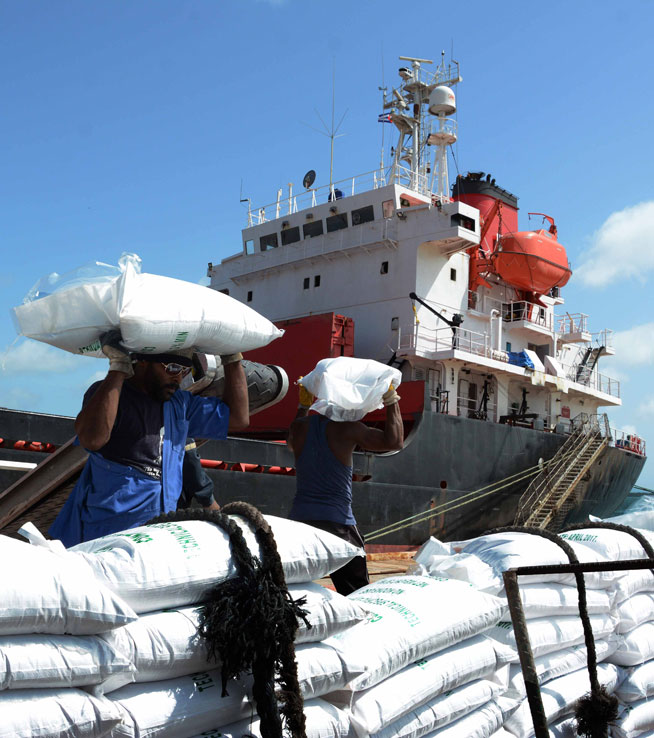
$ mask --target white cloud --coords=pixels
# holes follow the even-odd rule
[[[582,264],[574,270],[575,276],[588,286],[601,287],[620,280],[634,277],[644,282],[648,272],[654,271],[654,201],[647,201],[611,214],[591,238],[590,248],[584,253]]]
[[[654,322],[645,324],[615,333],[613,337],[613,344],[617,354],[610,361],[621,365],[638,366],[654,366]]]
[[[15,387],[4,391],[0,395],[0,406],[20,410],[32,410],[42,399],[41,395],[32,391],[23,388]]]
[[[638,410],[638,414],[646,417],[651,418],[654,413],[654,396],[649,396],[651,397],[645,399],[643,403],[639,406]]]
[[[41,373],[47,374],[68,372],[78,368],[80,360],[84,361],[86,357],[77,357],[72,354],[38,342],[28,340],[15,346],[10,346],[0,358],[0,372],[7,374],[14,374]]]

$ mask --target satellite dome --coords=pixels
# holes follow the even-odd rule
[[[443,85],[433,89],[429,97],[429,113],[436,115],[452,115],[456,110],[456,101],[454,93],[452,89]]]

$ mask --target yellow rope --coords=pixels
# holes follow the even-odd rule
[[[521,471],[461,496],[455,501],[447,501],[439,506],[418,513],[376,530],[366,536],[366,542],[397,532],[417,523],[425,522],[435,516],[444,514],[513,485],[539,473],[542,465],[538,464]],[[545,468],[555,462],[559,463],[575,453],[571,451],[560,457],[554,457],[543,464]]]

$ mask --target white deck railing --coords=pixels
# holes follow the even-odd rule
[[[387,176],[385,170],[378,169],[316,188],[307,189],[297,194],[293,194],[292,184],[286,197],[279,189],[277,201],[258,208],[248,208],[248,227],[256,225],[288,215],[303,209],[336,200],[337,190],[341,192],[343,197],[354,195],[357,191],[363,192],[379,188],[387,184]]]
[[[646,441],[632,432],[628,432],[613,428],[611,430],[612,440],[611,445],[646,457]]]

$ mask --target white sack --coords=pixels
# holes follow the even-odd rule
[[[9,689],[76,687],[95,685],[105,681],[120,686],[131,681],[134,669],[129,659],[97,636],[43,635],[26,635],[0,636],[0,690]]]
[[[618,604],[615,611],[619,621],[617,628],[617,633],[625,633],[646,622],[654,620],[654,593],[645,592],[641,592]]]
[[[488,591],[492,593],[497,593],[497,582],[495,574],[492,568],[478,557],[471,554],[460,553],[454,554],[429,553],[424,547],[415,555],[415,560],[421,569],[414,571],[420,574],[438,577],[443,577],[468,582],[481,591]]]
[[[654,659],[654,623],[650,622],[646,622],[627,633],[622,636],[617,649],[608,659],[609,662],[623,666],[633,666]]]
[[[396,389],[401,383],[401,374],[398,369],[373,360],[348,357],[337,357],[320,360],[314,370],[302,377],[301,384],[317,398],[311,409],[335,421],[359,421],[368,413],[382,407],[382,397],[392,383]]]
[[[4,563],[0,580],[0,635],[38,633],[87,635],[99,633],[135,620],[137,615],[129,606],[94,577],[85,564],[62,549],[62,554],[0,535],[0,560]]]
[[[573,646],[584,642],[583,625],[580,616],[563,616],[557,617],[540,618],[527,621],[527,627],[533,655],[538,656]],[[508,662],[517,663],[519,659],[514,629],[512,622],[504,620],[488,630],[486,635],[498,643],[498,658],[504,663]],[[617,620],[611,614],[599,614],[588,616],[595,639],[604,639],[613,634]]]
[[[428,700],[471,681],[484,677],[489,678],[496,669],[496,657],[492,642],[480,634],[411,664],[372,687],[363,691],[353,693],[349,691],[329,695],[329,700],[340,706],[348,708],[352,716],[352,721],[359,736],[376,733]]]
[[[446,693],[430,699],[426,702],[414,708],[410,712],[384,728],[370,738],[417,738],[447,725],[482,706],[499,694],[501,688],[492,682],[485,680],[476,680]]]
[[[646,699],[640,701],[631,703],[622,708],[615,723],[612,727],[612,736],[615,738],[642,738],[645,731],[649,732],[654,730],[654,701]]]
[[[578,645],[549,653],[535,658],[534,663],[538,680],[541,685],[553,679],[583,668],[587,665],[587,650],[585,645]],[[526,691],[523,673],[520,664],[511,664],[509,668],[509,677],[507,685],[507,694],[516,695],[523,699],[526,695]],[[616,636],[612,635],[605,639],[595,641],[595,649],[597,662],[603,661],[617,649],[618,640]]]
[[[629,526],[643,530],[654,531],[654,510],[641,510],[633,513],[628,513],[604,519],[604,522],[609,522]],[[603,522],[598,517],[597,522]]]
[[[550,738],[578,738],[577,729],[577,723],[575,717],[568,717],[555,722],[548,726]]]
[[[0,692],[0,738],[101,738],[108,735],[112,728],[121,722],[121,714],[118,708],[105,698],[96,698],[79,689],[73,688],[61,689],[29,689]]]
[[[123,723],[113,729],[112,738],[154,738],[158,736],[169,738],[184,738],[249,716],[255,710],[250,700],[250,681],[229,681],[227,687],[228,696],[222,697],[220,671],[214,670],[154,683],[130,684],[104,697],[122,710]]]
[[[644,663],[624,670],[625,677],[616,691],[617,696],[624,702],[634,702],[654,696],[654,661],[647,661]]]
[[[555,543],[541,536],[527,533],[502,532],[485,535],[463,543],[460,552],[477,556],[493,570],[494,593],[499,593],[504,587],[502,575],[506,570],[523,566],[539,566],[569,564],[569,560],[562,548]],[[520,585],[537,582],[553,582],[575,584],[574,574],[547,573],[520,577]],[[601,589],[610,587],[615,579],[611,572],[606,573],[585,573],[586,588]],[[589,548],[572,541],[568,541],[575,552],[580,562],[598,562],[603,560],[601,556]]]
[[[532,583],[518,586],[524,613],[526,619],[542,618],[551,616],[574,615],[579,615],[579,594],[576,586],[552,583]],[[586,589],[587,614],[605,614],[611,612],[612,602],[612,591]],[[497,596],[504,597],[504,590]]]
[[[616,603],[619,603],[640,592],[654,592],[654,573],[648,569],[642,570],[632,570],[627,572],[622,576],[616,579],[612,588]]]
[[[619,561],[633,559],[643,559],[648,557],[642,546],[634,536],[626,532],[605,528],[590,528],[588,529],[577,529],[573,531],[560,533],[560,537],[569,542],[574,541],[590,548],[606,561]],[[654,547],[654,532],[645,530],[638,530],[649,542]],[[615,577],[623,576],[624,572],[615,572]]]
[[[301,618],[295,640],[296,644],[321,641],[330,636],[346,630],[353,625],[365,619],[366,613],[356,602],[332,590],[313,582],[301,584],[292,584],[288,586],[291,597],[295,600],[306,598],[306,602],[302,607],[307,613],[307,619],[311,626],[309,629]]]
[[[70,284],[53,282],[56,291],[38,298],[33,290],[24,303],[13,310],[18,333],[77,354],[103,357],[98,337],[109,328],[120,328],[125,347],[134,352],[166,353],[194,348],[198,351],[211,354],[227,354],[254,349],[266,345],[284,333],[256,311],[223,293],[195,284],[176,279],[140,272],[140,258],[133,254],[124,254],[112,275],[107,266],[101,279],[74,279]]]
[[[220,665],[209,660],[205,642],[197,633],[199,618],[199,607],[190,607],[181,609],[145,614],[136,622],[115,630],[102,636],[111,647],[126,655],[134,666],[133,682],[150,683],[168,680],[198,672],[220,669]],[[347,682],[359,675],[360,671],[345,671],[339,655],[333,648],[321,643],[308,643],[297,646],[295,651],[298,668],[298,679],[302,693],[307,699],[344,688]],[[109,684],[103,684],[98,691],[109,692],[133,680],[125,679],[121,684],[114,680]]]
[[[304,711],[306,722],[306,738],[351,738],[353,734],[348,715],[342,710],[320,699],[314,699],[304,702]],[[192,738],[242,738],[247,735],[256,738],[261,738],[259,717],[255,715],[251,719],[247,719],[205,732]]]
[[[556,722],[562,717],[572,712],[576,703],[581,697],[590,692],[590,682],[587,670],[584,668],[553,680],[541,687],[541,694],[545,715],[548,723]],[[516,712],[505,722],[504,727],[519,738],[529,738],[534,735],[533,723],[528,701],[524,700]],[[618,668],[612,664],[600,663],[597,667],[598,682],[610,693],[614,691],[620,677]]]
[[[469,585],[455,580],[413,576],[390,577],[360,589],[348,596],[371,614],[367,620],[324,642],[337,648],[348,671],[364,669],[365,673],[354,679],[349,686],[354,692],[371,687],[412,662],[460,642],[489,628],[501,619],[507,608],[498,598],[479,592]]]
[[[482,707],[442,728],[437,729],[427,734],[424,738],[489,738],[496,735],[501,729],[503,718],[502,711],[496,702],[490,701]]]
[[[139,613],[194,604],[204,599],[209,588],[237,574],[232,561],[228,535],[216,525],[201,521],[188,521],[179,523],[167,522],[139,527],[80,544],[69,549],[88,563],[98,580],[125,599]],[[264,516],[271,526],[288,583],[306,582],[326,576],[360,554],[362,550],[332,534],[299,522],[272,516]],[[258,544],[250,526],[239,516],[229,516],[241,527],[249,549],[259,556]]]

